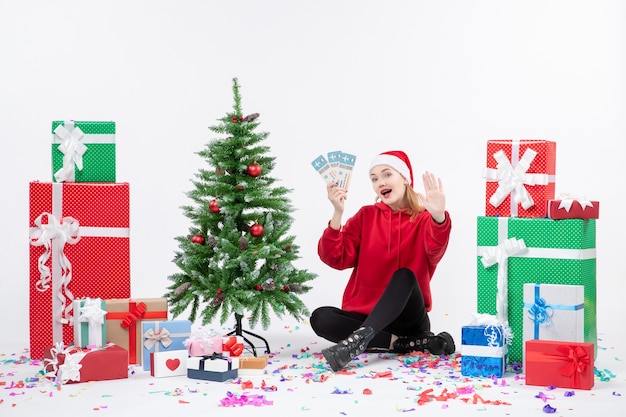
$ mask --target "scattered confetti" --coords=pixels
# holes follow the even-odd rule
[[[546,404],[543,408],[543,412],[546,413],[554,413],[558,410],[556,408],[552,407],[548,404]]]

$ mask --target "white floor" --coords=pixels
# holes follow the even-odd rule
[[[65,417],[111,415],[119,416],[168,415],[200,416],[223,415],[286,415],[290,414],[342,416],[388,415],[398,413],[433,416],[442,415],[518,416],[543,415],[546,404],[556,409],[555,416],[586,416],[597,415],[626,416],[626,365],[624,336],[615,334],[600,334],[598,354],[595,365],[599,372],[592,390],[575,390],[572,395],[566,395],[569,390],[524,385],[523,375],[508,373],[504,378],[496,380],[463,377],[460,372],[460,357],[457,353],[446,359],[428,355],[420,357],[365,355],[350,365],[344,373],[335,374],[330,371],[319,352],[329,344],[316,337],[307,323],[287,322],[262,333],[270,343],[270,362],[264,375],[246,375],[235,381],[222,383],[193,380],[185,377],[153,378],[139,367],[132,367],[129,379],[74,384],[59,386],[40,379],[40,364],[20,359],[25,350],[6,341],[0,342],[0,415],[4,417],[41,415]],[[219,404],[228,400],[233,405],[226,409]],[[265,348],[259,347],[260,355]]]

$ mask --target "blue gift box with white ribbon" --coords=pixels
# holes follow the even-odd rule
[[[463,376],[484,377],[502,377],[505,372],[508,359],[508,344],[506,340],[506,333],[503,326],[495,324],[477,324],[462,326],[461,365],[461,372]]]
[[[184,341],[191,335],[191,322],[188,320],[167,320],[165,321],[148,321],[142,323],[142,340],[143,344],[142,351],[142,359],[143,369],[147,371],[151,370],[150,354],[156,352],[185,350]]]
[[[524,294],[523,313],[524,317],[523,328],[523,340],[550,340],[572,342],[584,342],[584,285],[566,285],[556,284],[526,283],[523,289]]]

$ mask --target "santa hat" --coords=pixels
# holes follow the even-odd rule
[[[402,151],[388,151],[380,154],[373,158],[370,165],[370,171],[374,166],[381,165],[387,165],[398,171],[403,177],[409,181],[411,187],[413,187],[413,173],[410,161],[407,155]]]

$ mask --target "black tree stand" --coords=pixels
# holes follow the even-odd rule
[[[256,348],[254,344],[244,335],[244,333],[259,339],[264,342],[266,349],[264,354],[270,354],[270,348],[267,340],[261,336],[247,330],[243,329],[242,325],[242,321],[243,315],[235,313],[236,324],[235,325],[235,329],[227,334],[228,336],[232,335],[241,336],[246,343],[251,348],[252,352],[255,357],[257,356]]]

